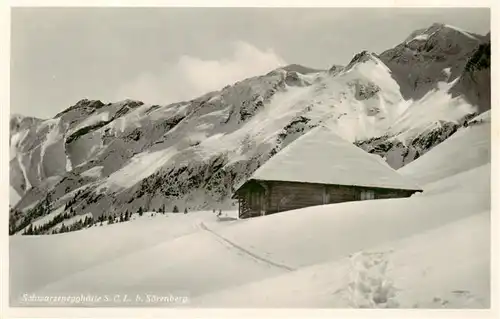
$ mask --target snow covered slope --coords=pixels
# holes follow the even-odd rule
[[[368,152],[382,156],[392,168],[398,169],[410,163],[448,138],[463,127],[467,127],[476,115],[480,114],[477,107],[468,103],[462,96],[453,96],[451,91],[456,81],[447,84],[442,82],[441,89],[434,89],[427,93],[422,99],[415,102],[411,102],[406,110],[388,129],[384,135],[370,139],[356,142],[356,144]]]
[[[216,208],[236,208],[230,198],[235,186],[249,177],[265,162],[303,134],[321,124],[329,127],[342,137],[371,153],[379,155],[392,167],[397,169],[413,161],[456,132],[486,107],[468,98],[481,90],[481,104],[486,101],[482,87],[470,85],[469,80],[479,78],[488,83],[483,62],[489,50],[474,50],[482,40],[481,36],[470,36],[447,26],[435,26],[414,36],[427,35],[422,48],[434,45],[429,53],[416,45],[413,53],[416,59],[404,64],[406,74],[424,74],[435,84],[419,88],[420,96],[408,101],[405,91],[406,84],[397,76],[400,57],[399,53],[406,43],[380,55],[367,51],[357,54],[343,67],[336,65],[323,71],[296,65],[285,66],[264,75],[242,80],[193,100],[165,105],[151,105],[129,100],[106,104],[100,101],[84,99],[49,120],[44,120],[13,116],[11,122],[10,186],[22,197],[17,203],[13,224],[18,230],[63,206],[79,215],[91,214],[96,218],[107,215],[158,209],[164,206],[169,212],[175,206],[192,211]],[[456,78],[455,74],[466,74],[466,65],[481,66],[468,81]],[[424,73],[437,68],[445,69],[445,77]]]
[[[489,212],[485,211],[419,234],[372,247],[332,261],[317,264],[257,282],[252,282],[195,298],[191,305],[201,307],[235,307],[256,308],[260,307],[279,308],[414,308],[434,309],[439,308],[486,308],[490,307],[489,292],[489,239]]]
[[[280,68],[264,76],[248,79],[189,102],[162,106],[133,104],[134,109],[130,110],[131,101],[108,105],[95,101],[84,100],[52,120],[57,127],[66,126],[66,134],[52,134],[35,149],[26,146],[26,151],[32,157],[38,154],[35,150],[47,148],[46,144],[58,146],[60,181],[50,188],[42,188],[43,176],[28,168],[30,187],[16,208],[22,210],[40,200],[49,192],[51,198],[60,198],[65,194],[85,185],[91,186],[76,201],[75,210],[80,213],[92,212],[96,217],[103,213],[123,209],[135,211],[140,207],[151,209],[164,205],[188,205],[190,209],[207,207],[223,201],[226,208],[233,185],[247,177],[266,160],[303,133],[322,122],[326,123],[348,140],[380,135],[401,110],[396,107],[402,99],[397,85],[381,62],[369,52],[363,52],[355,57],[345,69],[335,74],[328,72],[302,74]],[[13,159],[12,170],[24,171],[30,165],[17,165]],[[100,175],[90,174],[95,167],[99,167]],[[98,197],[102,194],[114,195]]]
[[[10,205],[15,206],[17,203],[21,198],[20,196],[15,189],[11,186],[10,185],[9,192],[9,201]]]
[[[426,184],[452,176],[486,164],[491,161],[491,129],[490,112],[486,112],[482,116],[472,120],[473,124],[460,130],[452,136],[431,150],[423,157],[418,160],[413,162],[398,170],[402,174],[412,178],[422,184]]]
[[[146,213],[141,217],[128,222],[92,228],[76,232],[49,236],[10,236],[10,272],[11,304],[23,305],[22,294],[53,295],[80,295],[81,291],[102,296],[119,292],[144,299],[173,294],[182,297],[178,302],[139,302],[134,298],[126,306],[276,307],[336,307],[411,308],[488,308],[490,304],[490,201],[489,162],[481,156],[457,162],[452,150],[459,145],[479,138],[479,131],[487,131],[489,124],[483,122],[464,130],[448,142],[455,145],[435,148],[414,162],[408,173],[415,177],[424,176],[424,193],[401,199],[386,199],[318,206],[245,220],[220,221],[212,212],[191,212],[187,214],[158,214],[153,217]],[[453,168],[444,175],[426,177],[426,173],[446,159]],[[84,304],[95,306],[125,306],[111,300]],[[473,144],[472,152],[480,150],[482,145]],[[56,305],[79,306],[83,303]]]
[[[436,23],[428,28],[415,31],[401,44],[380,54],[380,58],[391,71],[392,76],[400,86],[402,94],[406,100],[407,106],[402,116],[390,126],[387,132],[376,138],[358,142],[357,144],[367,151],[383,156],[392,167],[397,169],[411,162],[452,135],[469,120],[476,115],[487,111],[491,108],[490,77],[490,35],[484,36],[473,34],[452,26]]]

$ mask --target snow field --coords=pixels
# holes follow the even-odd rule
[[[489,208],[488,194],[467,192],[457,197],[453,190],[440,195],[418,196],[407,199],[380,200],[313,207],[249,220],[218,222],[213,212],[198,212],[151,217],[147,213],[133,221],[58,235],[11,238],[11,262],[17,265],[11,277],[15,285],[14,291],[33,291],[46,294],[75,293],[82,291],[105,293],[116,291],[133,294],[151,292],[160,293],[175,292],[188,294],[191,299],[190,305],[211,306],[375,307],[447,307],[455,305],[484,307],[488,299],[484,284],[489,276],[484,270],[490,248],[484,245],[487,235]],[[432,296],[422,292],[436,279],[422,277],[422,271],[434,267],[435,277],[443,277],[433,287]],[[455,276],[444,277],[441,272],[448,272],[453,259]],[[451,235],[449,227],[455,223],[460,228]],[[454,285],[458,275],[468,279]],[[468,291],[470,298],[452,291]],[[444,304],[434,300],[433,296],[448,301]],[[485,172],[474,177],[484,181]],[[461,235],[461,244],[452,249],[458,239]],[[348,255],[357,253],[357,257],[349,259]],[[383,255],[370,255],[372,250]],[[412,260],[419,260],[420,264],[414,264]]]

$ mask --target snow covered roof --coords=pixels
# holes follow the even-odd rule
[[[399,174],[377,155],[370,154],[343,139],[327,127],[320,126],[303,135],[278,153],[256,170],[249,180],[288,181],[339,185],[373,187],[382,188],[412,190],[422,190],[417,184]]]

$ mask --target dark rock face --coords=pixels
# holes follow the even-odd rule
[[[469,58],[480,43],[485,40],[483,36],[463,32],[442,24],[434,24],[429,28],[415,31],[406,41],[391,49],[385,51],[378,57],[392,70],[392,75],[401,87],[402,95],[407,99],[417,99],[421,98],[441,81],[448,82],[458,77],[464,69]],[[448,74],[444,70],[449,69]]]
[[[334,65],[327,71],[331,74],[334,75],[339,73],[339,72],[343,70],[343,66],[338,65]]]
[[[310,83],[302,78],[301,77],[297,72],[291,71],[289,73],[288,71],[285,77],[285,83],[289,86],[299,86],[301,87],[308,86],[312,83]]]
[[[485,69],[490,68],[491,46],[491,42],[487,42],[479,45],[472,56],[468,61],[465,67],[465,72],[470,72],[479,71]]]
[[[490,64],[491,55],[490,42],[489,41],[479,45],[468,60],[459,80],[450,91],[453,97],[460,95],[462,96],[470,103],[479,107],[479,114],[490,109],[491,109],[491,68]]]
[[[370,60],[371,58],[371,53],[370,53],[366,50],[365,50],[361,52],[357,54],[356,54],[350,62],[349,65],[351,65],[355,63],[362,63]]]
[[[370,61],[375,61],[375,63],[378,63],[378,56],[374,53],[365,50],[361,52],[356,54],[351,60],[348,65],[344,68],[344,70],[348,70],[352,68],[356,65],[362,63],[364,63]],[[334,72],[340,68],[334,67],[329,71]]]
[[[297,138],[318,125],[311,123],[311,120],[307,117],[299,115],[284,127],[277,137],[277,144],[281,149]]]
[[[72,143],[80,137],[98,129],[110,123],[113,120],[108,120],[110,121],[101,121],[95,124],[81,128],[72,134],[68,137],[67,136],[66,143],[68,144]]]
[[[300,78],[297,72],[287,72],[286,79],[285,77],[285,82],[289,85],[297,85],[299,82],[300,84]]]
[[[81,110],[89,114],[93,112],[98,109],[99,109],[106,105],[102,101],[98,100],[93,100],[83,99],[79,101],[75,104],[76,105],[70,107],[63,111],[57,114],[54,118],[58,118],[67,113],[76,110]]]
[[[240,123],[245,122],[253,116],[260,109],[264,106],[263,99],[260,95],[255,95],[252,100],[248,101],[243,101],[241,105],[240,112]]]
[[[466,115],[459,123],[441,122],[439,126],[405,143],[403,143],[392,136],[383,136],[368,140],[355,142],[356,145],[369,153],[376,154],[384,158],[389,165],[394,169],[398,169],[423,155],[434,147],[453,135],[459,128],[471,125],[469,121],[475,117],[477,113]]]
[[[354,86],[355,90],[355,98],[358,100],[366,100],[371,98],[374,96],[381,90],[379,86],[372,82],[366,82],[356,81],[352,83],[349,84]]]

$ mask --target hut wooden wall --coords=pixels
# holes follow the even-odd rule
[[[413,191],[393,189],[376,188],[362,187],[352,186],[330,185],[326,185],[328,196],[328,203],[332,204],[350,201],[354,201],[361,200],[361,195],[362,191],[369,190],[374,191],[374,199],[402,198],[411,196],[415,192]]]
[[[372,190],[375,195],[375,199],[394,198],[408,197],[415,192],[411,191],[375,188],[369,188],[352,186],[332,185],[327,185],[308,183],[272,181],[273,182],[263,182],[266,186],[267,190],[266,197],[266,214],[270,214],[283,211],[297,209],[317,205],[338,203],[361,200],[361,192],[364,190]]]
[[[317,184],[286,182],[267,182],[268,190],[268,198],[266,214],[301,208],[323,204],[323,185]]]
[[[345,186],[337,185],[325,185],[326,188],[327,200],[325,204],[329,204],[345,202],[352,201],[360,200],[360,195],[362,190],[361,188]]]
[[[266,215],[290,210],[319,205],[330,204],[361,200],[361,192],[364,190],[373,190],[376,199],[408,197],[415,192],[411,191],[393,189],[371,188],[351,186],[331,185],[327,185],[308,183],[274,181],[261,181],[257,183],[262,186],[265,191],[258,191],[247,189],[241,191],[239,195],[240,203],[240,218],[256,217],[261,215],[261,211],[265,211]],[[256,203],[251,200],[252,195],[262,198]]]

